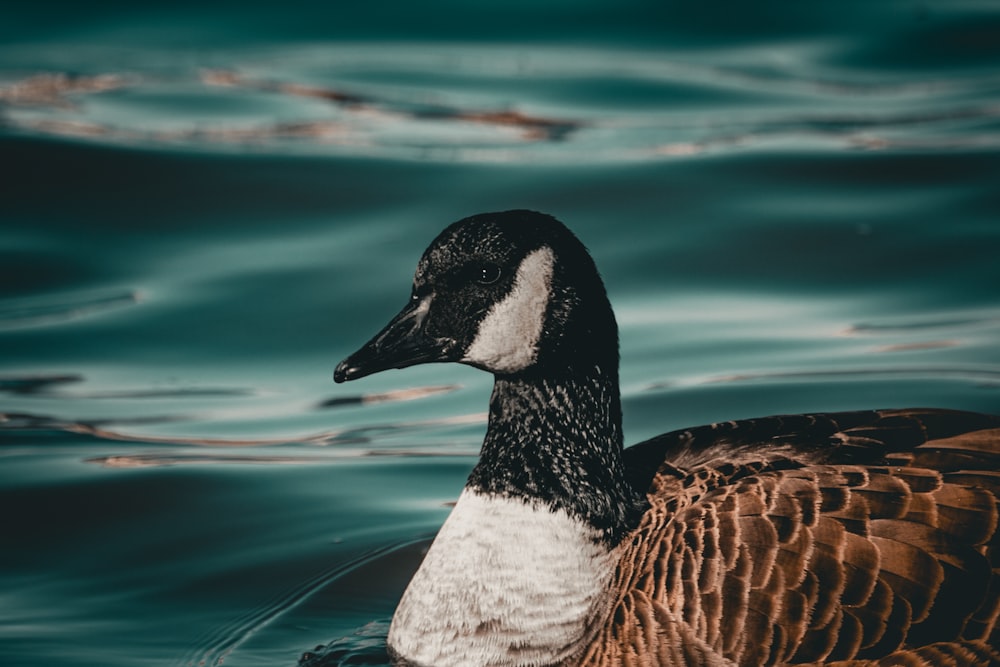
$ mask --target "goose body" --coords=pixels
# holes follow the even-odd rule
[[[647,666],[832,664],[859,665],[1000,665],[1000,529],[1000,417],[926,408],[774,417],[717,424],[669,433],[624,449],[621,427],[617,326],[601,279],[586,249],[566,227],[551,217],[526,210],[468,217],[448,227],[433,241],[418,263],[409,303],[378,335],[336,367],[337,382],[419,363],[457,361],[495,374],[488,426],[480,458],[454,508],[400,601],[386,643],[397,664],[436,667]]]

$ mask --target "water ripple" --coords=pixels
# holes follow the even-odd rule
[[[159,436],[121,430],[109,426],[113,424],[159,424],[183,420],[179,417],[152,416],[129,419],[78,421],[31,413],[0,412],[0,432],[35,431],[57,431],[88,436],[107,441],[168,445],[228,448],[247,448],[290,445],[336,446],[336,454],[343,456],[377,456],[384,455],[423,456],[454,455],[463,453],[450,448],[421,450],[408,447],[400,451],[372,448],[344,447],[348,445],[369,445],[388,433],[406,433],[451,426],[484,423],[487,418],[486,413],[448,416],[424,420],[370,425],[299,435],[291,435],[266,438],[236,438],[185,436],[179,435]],[[127,467],[133,463],[137,465],[153,465],[157,462],[183,463],[187,462],[230,461],[237,460],[227,455],[154,454],[149,456],[131,457],[114,456],[93,458],[88,461],[114,467]],[[277,460],[266,455],[242,457],[243,461],[270,462]],[[477,451],[469,450],[471,456]]]
[[[453,392],[459,390],[461,385],[442,385],[408,388],[383,392],[363,394],[348,396],[339,396],[324,400],[317,406],[321,408],[339,407],[353,405],[368,405],[389,402],[407,401],[416,400],[434,395]]]
[[[297,587],[236,619],[228,625],[217,628],[201,639],[180,664],[187,667],[223,664],[238,648],[256,634],[338,580],[364,568],[373,567],[402,553],[425,547],[427,542],[426,537],[397,543],[373,550],[361,556],[324,570],[303,582]],[[345,652],[356,653],[360,650],[370,652],[373,644],[372,637],[378,637],[382,630],[382,624],[377,624],[364,632],[364,637],[360,634],[353,638],[331,644],[332,649],[329,653],[324,647],[316,647],[324,655],[335,654],[340,657],[343,646],[348,646]],[[334,664],[330,662],[314,660],[310,653],[303,657],[303,665]],[[347,662],[339,664],[371,664],[367,663]]]
[[[669,51],[639,54],[621,50],[451,48],[440,45],[428,56],[426,45],[395,44],[373,49],[290,49],[268,53],[266,63],[235,54],[216,56],[229,65],[197,67],[158,75],[110,71],[86,76],[58,70],[37,73],[0,85],[0,109],[7,124],[30,134],[82,138],[119,144],[148,144],[201,150],[256,146],[294,153],[319,151],[460,162],[607,161],[661,160],[803,138],[835,143],[839,148],[874,150],[997,146],[997,136],[989,127],[1000,117],[1000,107],[987,92],[1000,90],[1000,77],[986,72],[954,79],[928,74],[923,78],[819,65],[828,54],[798,45],[783,45],[781,60],[753,48],[732,50],[704,60]],[[714,110],[693,114],[686,97],[746,105],[740,115]],[[764,95],[778,96],[788,103],[779,109],[758,104]],[[337,63],[337,76],[317,75],[314,70],[329,62]],[[513,97],[506,92],[514,81],[521,89]]]
[[[935,379],[948,379],[974,382],[984,388],[1000,388],[1000,368],[938,367],[907,366],[907,367],[858,368],[848,369],[819,369],[788,371],[741,373],[695,378],[674,382],[657,382],[646,385],[645,390],[650,391],[702,384],[741,384],[761,382],[804,381],[844,381],[902,377],[915,377]]]
[[[142,293],[136,289],[127,292],[96,296],[58,297],[10,299],[0,305],[0,330],[42,326],[83,319],[141,303],[143,299]]]

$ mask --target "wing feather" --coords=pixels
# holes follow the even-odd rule
[[[629,480],[648,489],[649,508],[637,530],[622,545],[611,628],[601,631],[580,662],[589,665],[725,665],[806,664],[824,661],[845,665],[1000,665],[992,644],[1000,640],[1000,510],[1000,417],[950,411],[919,409],[773,417],[712,425],[666,434],[626,450]]]

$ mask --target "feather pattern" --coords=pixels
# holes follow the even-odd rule
[[[998,524],[1000,420],[988,416],[940,410],[889,410],[773,418],[726,423],[667,434],[624,451],[633,478],[649,474],[647,466],[658,457],[662,462],[650,479],[647,510],[620,558],[613,587],[616,596],[613,619],[579,658],[579,665],[753,665],[778,664],[893,665],[999,665],[1000,557]],[[661,656],[644,650],[651,635],[674,647]]]

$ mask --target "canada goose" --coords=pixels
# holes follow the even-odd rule
[[[461,362],[495,374],[487,431],[478,464],[398,605],[386,642],[394,661],[429,667],[580,665],[751,665],[835,662],[854,665],[1000,665],[1000,537],[997,499],[1000,495],[1000,417],[926,408],[773,417],[717,424],[668,433],[623,450],[618,372],[617,325],[602,281],[588,251],[566,227],[552,217],[528,210],[470,216],[444,229],[417,264],[410,301],[379,334],[336,367],[337,383],[425,362]]]

